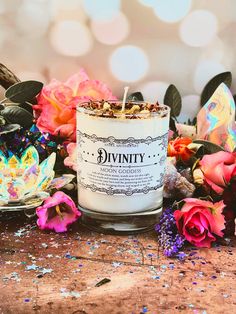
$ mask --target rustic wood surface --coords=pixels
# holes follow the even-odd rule
[[[210,249],[197,249],[189,247],[185,250],[187,254],[186,260],[182,262],[177,260],[165,258],[158,249],[155,232],[133,236],[113,236],[94,233],[77,224],[66,234],[58,234],[40,231],[37,227],[34,219],[30,220],[21,214],[8,214],[0,217],[1,247],[1,278],[0,311],[5,314],[10,313],[18,314],[39,313],[99,314],[110,313],[120,314],[161,313],[228,314],[236,313],[236,282],[235,243],[234,239],[227,239]],[[95,285],[106,277],[111,281],[97,287]]]

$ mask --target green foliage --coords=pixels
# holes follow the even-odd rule
[[[130,94],[128,98],[126,99],[129,101],[144,101],[144,98],[141,92],[135,92],[131,94]]]
[[[5,107],[1,112],[1,114],[8,123],[12,123],[15,124],[15,123],[19,124],[23,127],[30,127],[33,123],[33,115],[26,110],[18,106],[9,106]]]
[[[182,104],[181,96],[179,92],[175,86],[171,84],[166,91],[164,98],[164,104],[170,107],[171,108],[171,112],[170,115],[175,118],[176,117],[180,115]]]
[[[38,81],[34,81],[30,80],[32,81],[26,81],[17,83],[11,86],[6,90],[5,95],[6,98],[9,99],[14,102],[19,103],[30,102],[41,90],[44,84]]]
[[[221,73],[212,78],[206,85],[203,90],[201,96],[201,106],[204,106],[205,104],[210,98],[217,88],[221,83],[225,83],[230,89],[232,81],[232,76],[231,72],[224,72],[222,73]]]
[[[204,140],[194,140],[193,142],[198,144],[202,144],[203,149],[202,154],[202,155],[205,154],[212,154],[220,151],[224,151],[223,147],[220,146],[211,142]],[[201,147],[199,150],[200,151]]]

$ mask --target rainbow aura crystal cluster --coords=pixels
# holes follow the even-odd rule
[[[8,156],[4,155],[0,150],[0,206],[16,203],[24,203],[24,201],[37,195],[47,190],[52,182],[55,173],[53,169],[56,159],[56,155],[57,154],[53,153],[39,165],[39,156],[37,151],[35,147],[30,146],[23,152],[20,158],[8,151]]]

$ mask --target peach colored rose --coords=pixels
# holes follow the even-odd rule
[[[76,105],[84,101],[91,100],[99,100],[108,99],[112,100],[116,98],[105,84],[96,80],[90,80],[83,68],[79,73],[72,76],[64,83],[61,82],[54,79],[47,85],[46,84],[37,98],[37,105],[34,106],[35,114],[37,121],[37,127],[43,132],[47,132],[51,134],[75,141],[76,117]]]
[[[75,171],[77,171],[76,153],[76,143],[69,143],[67,147],[67,151],[69,156],[65,158],[64,162],[65,166],[72,168]]]
[[[169,141],[168,146],[168,156],[172,157],[176,157],[182,159],[183,161],[187,161],[194,153],[195,152],[188,148],[188,146],[191,142],[192,144],[192,139],[190,138],[183,138],[177,137],[176,139]]]
[[[210,247],[212,242],[214,242],[216,239],[214,235],[223,236],[223,232],[222,231],[225,227],[225,220],[222,212],[225,206],[224,202],[222,201],[215,203],[208,201],[201,200],[193,198],[188,198],[184,199],[184,203],[185,202],[181,210],[175,210],[174,215],[179,233],[185,237],[187,241],[198,247]]]
[[[225,188],[229,185],[231,180],[236,174],[236,153],[233,153],[222,151],[209,155],[205,155],[199,163],[200,167],[204,177],[204,181],[206,185],[211,187],[217,194],[222,194]]]

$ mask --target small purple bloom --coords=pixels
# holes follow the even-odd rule
[[[182,247],[185,241],[184,237],[178,233],[178,231],[173,213],[173,212],[172,208],[167,208],[162,214],[160,218],[159,224],[155,225],[155,229],[158,235],[158,241],[164,253],[167,257],[178,257],[178,253],[179,251]]]

